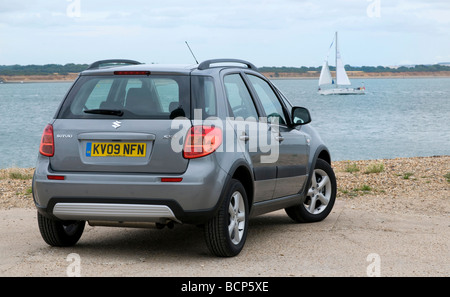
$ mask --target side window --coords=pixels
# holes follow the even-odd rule
[[[239,74],[232,74],[225,76],[224,81],[225,89],[228,101],[233,117],[241,117],[245,119],[251,117],[258,120],[258,114],[250,94],[242,78]]]
[[[214,80],[212,77],[204,76],[191,76],[191,89],[193,101],[193,109],[201,109],[203,114],[207,117],[216,115],[216,90],[214,84]]]
[[[209,78],[210,79],[205,79],[204,86],[205,107],[205,111],[208,116],[211,116],[216,114],[216,100],[214,83],[213,79]]]
[[[284,112],[283,113],[283,108],[276,95],[273,90],[267,82],[260,78],[256,76],[252,75],[248,75],[248,76],[260,100],[263,107],[268,118],[268,122],[271,122],[271,118],[279,118],[279,123],[284,125],[287,123]]]

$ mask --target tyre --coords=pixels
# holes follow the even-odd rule
[[[307,193],[307,196],[302,204],[286,208],[285,210],[289,217],[295,221],[305,223],[322,221],[329,215],[335,203],[337,187],[335,175],[331,165],[319,158],[316,162]]]
[[[227,190],[227,194],[220,207],[216,216],[206,223],[204,228],[206,244],[211,253],[220,257],[230,257],[238,255],[242,249],[246,240],[248,225],[248,202],[246,192],[243,186],[238,180],[232,179]]]
[[[84,230],[85,225],[85,221],[60,221],[51,219],[43,215],[38,212],[38,223],[40,232],[42,237],[46,243],[52,246],[63,247],[72,246],[76,244],[80,238]]]

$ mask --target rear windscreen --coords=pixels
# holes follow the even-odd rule
[[[58,118],[71,119],[115,119],[119,118],[126,119],[172,119],[182,115],[189,118],[190,112],[190,76],[151,75],[149,76],[81,76],[77,81],[69,93],[58,114]]]

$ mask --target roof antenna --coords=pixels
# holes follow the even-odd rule
[[[185,41],[185,42],[193,57],[196,63],[199,64],[199,63],[196,58],[187,41]]]

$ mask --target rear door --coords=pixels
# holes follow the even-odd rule
[[[50,162],[54,171],[113,172],[181,173],[185,171],[189,161],[184,159],[181,152],[175,152],[171,146],[171,138],[177,131],[171,130],[171,119],[177,116],[189,116],[190,104],[190,76],[172,75],[114,75],[110,76],[82,76],[70,91],[53,124],[54,129],[55,153]]]
[[[263,162],[270,149],[267,141],[261,141],[261,133],[267,133],[267,122],[260,123],[258,111],[248,88],[241,74],[232,72],[224,76],[224,84],[230,117],[228,119],[235,130],[237,134],[237,141],[239,146],[248,153],[253,169],[255,184],[254,202],[258,202],[272,199],[274,193],[276,181],[276,162]]]
[[[293,127],[289,127],[289,120],[288,115],[284,106],[269,82],[259,76],[247,74],[248,79],[261,104],[267,119],[271,133],[271,139],[277,142],[278,156],[274,162],[276,166],[276,184],[273,198],[282,197],[299,193],[304,186],[307,175],[308,153],[308,147],[305,134]]]

